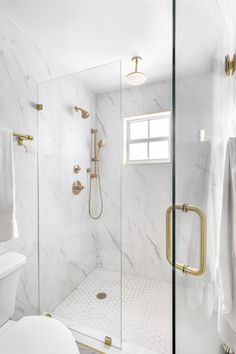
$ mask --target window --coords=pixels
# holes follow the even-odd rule
[[[170,122],[171,112],[163,112],[161,113],[157,113],[139,116],[127,117],[124,118],[124,162],[128,164],[147,163],[161,163],[170,162],[170,128],[171,120]]]

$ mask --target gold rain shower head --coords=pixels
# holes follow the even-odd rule
[[[146,80],[146,75],[138,70],[138,65],[142,60],[142,58],[138,56],[136,56],[132,58],[131,61],[135,63],[135,68],[133,72],[129,73],[126,77],[126,81],[129,85],[136,86],[143,84]]]
[[[75,106],[74,108],[76,112],[80,112],[79,111],[81,112],[81,117],[84,119],[86,119],[90,116],[89,112],[79,107]]]

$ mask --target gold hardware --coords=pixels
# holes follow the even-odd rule
[[[85,119],[89,118],[90,115],[89,112],[79,107],[75,106],[74,108],[76,112],[80,112],[79,111],[81,112],[81,116],[84,120]]]
[[[104,344],[110,346],[112,346],[112,338],[111,338],[107,336],[106,336],[104,340]]]
[[[106,143],[104,139],[99,140],[97,145],[97,130],[96,128],[92,128],[91,131],[92,136],[93,134],[93,155],[91,159],[91,160],[93,163],[93,169],[92,173],[91,170],[87,169],[87,172],[89,172],[91,178],[95,178],[98,177],[98,167],[97,162],[99,162],[99,154],[100,150],[104,147],[105,143]],[[97,146],[98,144],[98,148],[97,150]]]
[[[103,292],[101,292],[96,295],[97,299],[102,300],[104,300],[107,296],[107,294]]]
[[[79,194],[81,191],[85,189],[85,188],[81,183],[81,182],[77,180],[77,181],[74,182],[72,186],[72,190],[75,195]]]
[[[79,173],[81,169],[81,168],[79,164],[75,164],[73,168],[74,172],[75,173]]]
[[[88,168],[87,170],[89,181],[89,201],[88,205],[89,213],[92,219],[96,220],[100,218],[102,214],[103,210],[103,200],[101,182],[99,167],[99,154],[101,150],[104,146],[106,142],[102,139],[98,141],[98,145],[97,142],[97,131],[96,127],[91,129],[92,139],[92,155],[91,159],[92,163],[92,168]],[[98,188],[100,199],[100,205],[101,205],[99,213],[95,216],[92,211],[91,207],[92,195],[92,190],[93,186],[92,181],[94,178],[98,178]]]
[[[76,343],[80,350],[82,348],[80,347],[87,349],[92,349],[92,351],[96,352],[98,354],[106,354],[103,352],[99,351],[93,347],[87,345],[78,341],[76,341]]]
[[[36,104],[36,109],[39,111],[43,110],[43,104]]]
[[[131,60],[133,62],[134,60],[135,64],[135,72],[139,71],[138,70],[138,64],[141,60],[142,62],[142,57],[138,56],[134,56]]]
[[[99,160],[98,156],[97,155],[97,130],[96,128],[92,128],[91,131],[92,136],[93,134],[93,155],[92,159],[93,165],[93,171],[90,175],[91,178],[96,178],[97,176],[97,163]]]
[[[202,210],[197,207],[186,204],[181,205],[177,205],[173,206],[173,205],[169,206],[166,212],[166,256],[169,263],[173,266],[172,249],[172,244],[171,240],[172,236],[171,227],[171,215],[173,209],[178,210],[182,210],[184,213],[189,211],[197,213],[200,219],[200,234],[199,253],[200,251],[199,260],[199,264],[198,268],[194,268],[182,263],[176,262],[175,267],[180,270],[184,273],[188,273],[197,276],[201,275],[205,272],[206,266],[206,215]]]
[[[33,140],[33,136],[19,133],[15,132],[13,132],[13,136],[17,137],[18,141],[19,146],[20,145],[23,145],[25,139],[26,140]]]
[[[225,58],[225,72],[227,76],[233,76],[235,72],[236,68],[236,54],[234,54],[232,61],[230,57],[228,54]]]
[[[146,75],[138,70],[138,66],[142,59],[140,56],[136,56],[132,58],[131,61],[134,62],[134,71],[133,71],[126,75],[126,80],[129,85],[138,85],[143,84],[146,80]]]

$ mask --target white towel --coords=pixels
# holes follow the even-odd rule
[[[0,241],[5,241],[14,238],[18,237],[18,231],[15,214],[15,184],[14,175],[13,152],[13,140],[12,131],[4,128],[0,128]]]
[[[219,301],[218,324],[218,330],[223,340],[234,349],[236,345],[236,266],[235,259],[236,253],[236,195],[236,138],[230,138],[227,145],[225,164],[223,190],[222,209],[220,233],[218,245],[217,260],[217,269],[219,281]]]

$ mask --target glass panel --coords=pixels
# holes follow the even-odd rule
[[[169,123],[169,118],[165,118],[161,119],[155,119],[150,120],[150,138],[161,137],[165,137],[169,136],[170,132]]]
[[[195,209],[189,211],[188,207],[177,210],[175,214],[174,222],[176,261],[188,266],[183,271],[176,269],[176,342],[176,354],[212,354],[224,352],[221,347],[224,342],[230,346],[236,343],[236,334],[230,331],[230,326],[220,307],[222,287],[218,281],[220,269],[216,266],[220,260],[217,255],[218,241],[221,236],[220,228],[222,204],[225,146],[232,133],[236,113],[232,113],[234,93],[233,89],[230,85],[230,78],[225,75],[224,62],[226,54],[231,53],[230,42],[229,24],[224,21],[229,18],[224,12],[227,6],[216,0],[205,1],[193,0],[176,0],[176,78],[174,83],[176,92],[175,100],[176,134],[176,178],[174,202],[178,205],[188,204],[198,208],[206,217],[206,228],[203,216],[197,214]],[[189,267],[200,269],[201,262],[201,255],[205,266],[198,276],[188,272]],[[200,237],[208,243],[199,252]],[[225,243],[228,236],[226,232],[225,236]]]
[[[143,121],[139,122],[131,122],[129,123],[130,135],[130,139],[143,139],[148,138],[148,121]]]
[[[147,147],[148,149],[148,144],[146,143],[133,143],[131,144],[130,145],[129,156],[130,160],[144,160],[148,158],[148,152]]]
[[[149,159],[168,159],[169,157],[169,142],[167,141],[159,141],[155,142],[150,142],[149,145]]]
[[[120,111],[120,63],[117,62],[39,84],[39,93],[38,102],[44,103],[44,110],[40,112],[39,125],[39,198],[40,262],[40,291],[41,309],[50,313],[64,322],[68,327],[103,343],[106,336],[112,338],[112,344],[117,347],[121,347],[121,181],[121,140],[115,138],[121,136],[122,130]],[[93,162],[92,158],[99,155],[99,162]],[[78,163],[80,170],[73,169]],[[101,349],[101,343],[94,346]],[[98,188],[101,180],[102,189]],[[85,189],[79,189],[82,184]]]

